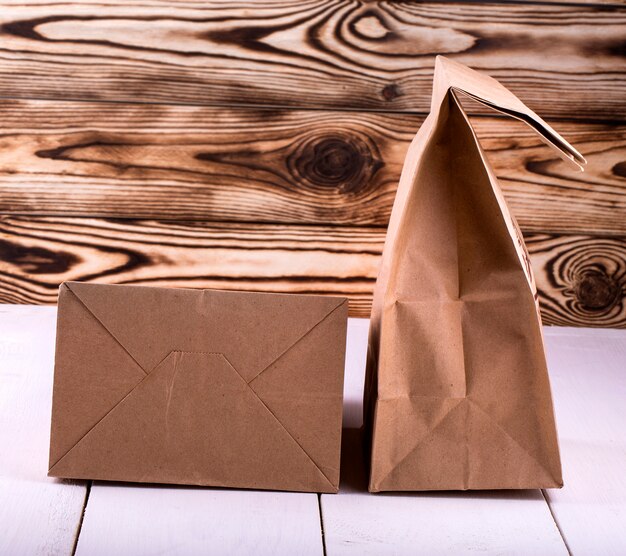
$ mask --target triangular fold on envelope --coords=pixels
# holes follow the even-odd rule
[[[114,285],[101,285],[97,288],[78,282],[69,282],[68,286],[146,370],[152,369],[172,350],[224,353],[247,381],[251,380],[339,305],[343,300],[318,296],[271,295],[259,293],[141,287],[126,288]],[[168,326],[162,326],[163,306],[168,306]]]
[[[119,344],[85,308],[72,292],[62,286],[59,299],[60,306],[56,356],[56,365],[50,451],[50,463],[51,467],[117,403],[145,377],[145,373]],[[89,338],[89,345],[84,345],[84,338]]]
[[[129,395],[63,457],[51,471],[54,476],[140,482],[187,483],[255,488],[331,492],[336,490],[297,443],[268,410],[223,356],[215,354],[178,353],[170,355]]]
[[[333,485],[339,485],[339,452],[341,429],[337,424],[341,421],[342,408],[341,397],[343,377],[342,373],[347,303],[334,311],[252,381],[250,386],[276,417],[302,447]]]

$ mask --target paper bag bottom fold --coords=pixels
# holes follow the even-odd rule
[[[222,354],[173,352],[127,395],[74,447],[51,468],[49,476],[137,482],[185,484],[271,489],[280,484],[282,488],[295,491],[316,490],[320,492],[336,492],[337,488],[312,461],[261,400]],[[259,480],[259,469],[272,470],[265,472],[265,480]],[[248,434],[252,427],[258,432],[254,435]]]
[[[554,476],[547,470],[477,404],[466,398],[440,400],[406,399],[380,400],[377,407],[377,418],[383,421],[389,421],[408,438],[414,439],[414,443],[406,441],[397,451],[388,452],[386,460],[374,450],[375,464],[371,469],[370,492],[389,491],[528,489],[562,487],[561,475]]]
[[[64,284],[60,289],[51,432],[49,476],[64,478],[333,493],[338,491],[347,300],[327,297],[101,285],[72,282]]]

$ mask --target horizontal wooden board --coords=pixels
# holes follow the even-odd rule
[[[228,221],[257,221],[308,224],[369,225],[386,226],[407,147],[424,117],[390,113],[216,108],[129,104],[33,101],[7,101],[0,106],[0,212],[37,215],[90,216]],[[562,161],[530,128],[510,118],[494,117],[473,117],[473,123],[501,182],[506,196],[524,231],[548,231],[561,233],[626,234],[626,125],[557,122],[556,126],[589,160],[584,174]]]
[[[623,42],[626,31],[626,8],[611,6],[598,7],[540,3],[526,4],[385,2],[353,2],[349,0],[263,0],[232,3],[205,0],[128,2],[117,0],[87,0],[62,2],[6,1],[0,14],[0,96],[18,98],[78,99],[230,105],[244,103],[284,106],[392,110],[426,112],[429,108],[434,55],[443,54],[497,77],[543,116],[626,120],[626,65]]]
[[[622,7],[626,4],[624,0],[542,0],[542,3],[555,4],[566,4],[568,5],[577,4],[600,8],[607,7]],[[512,1],[516,3],[536,3],[538,0],[494,0],[496,1],[503,2]]]
[[[106,283],[144,284],[171,286],[333,294],[349,296],[352,316],[369,316],[371,296],[384,239],[384,230],[379,228],[202,223],[198,222],[146,221],[37,217],[0,217],[0,302],[19,303],[55,303],[58,284],[64,280],[95,280]],[[626,237],[604,238],[576,235],[532,234],[526,238],[535,269],[545,324],[626,327]]]

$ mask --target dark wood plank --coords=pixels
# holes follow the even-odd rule
[[[567,326],[602,326],[620,328],[626,328],[626,237],[559,236],[555,234],[531,234],[526,240],[536,278],[543,321],[547,324]]]
[[[62,2],[25,0],[4,2],[0,16],[0,96],[20,98],[79,99],[231,105],[241,103],[302,107],[428,111],[435,54],[444,54],[490,74],[501,80],[544,117],[626,120],[626,64],[623,45],[626,32],[626,8],[584,6],[537,3],[527,4],[388,2],[354,2],[347,0],[264,0],[233,3],[198,0],[181,2],[150,0],[139,3],[110,0],[86,0]]]
[[[578,4],[587,6],[600,8],[613,7],[622,7],[626,4],[625,0],[541,0],[541,4],[562,4],[569,5]],[[517,3],[537,3],[537,0],[510,0]],[[508,0],[493,0],[495,1],[504,3],[510,1]]]
[[[197,222],[145,221],[39,217],[0,217],[0,303],[55,303],[58,284],[64,280],[96,280],[100,282],[290,292],[336,294],[349,296],[352,316],[368,316],[378,263],[384,240],[384,230],[379,228],[202,223]],[[626,327],[626,237],[605,238],[577,235],[531,234],[527,238],[539,289],[544,319],[547,324]]]
[[[8,101],[0,106],[0,212],[42,215],[279,222],[283,223],[386,226],[406,150],[424,117],[400,114],[262,109],[227,109],[177,106],[34,101]],[[556,126],[590,161],[584,174],[571,169],[526,126],[509,118],[476,117],[472,119],[513,210],[525,231],[549,231],[563,233],[626,234],[626,125],[557,122]]]

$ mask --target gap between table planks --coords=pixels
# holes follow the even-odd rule
[[[349,331],[346,364],[346,387],[344,391],[344,431],[342,451],[342,472],[340,493],[332,496],[321,495],[321,508],[328,555],[431,554],[450,554],[482,552],[490,553],[563,555],[568,552],[541,491],[508,491],[413,493],[385,493],[374,495],[367,493],[367,481],[362,457],[363,451],[359,428],[362,423],[362,397],[368,326],[367,319],[351,319]]]
[[[254,553],[319,555],[323,553],[318,497],[314,494],[141,485],[93,484],[87,501],[85,481],[62,481],[46,477],[48,457],[56,309],[49,307],[0,305],[0,444],[3,448],[0,455],[0,555],[71,554],[75,548],[77,554],[153,554],[160,551],[170,554],[196,554],[203,548],[218,554]],[[81,534],[76,544],[76,534],[80,527]]]
[[[321,495],[321,506],[327,554],[434,553],[446,550],[527,553],[533,549],[544,554],[568,553],[540,491],[506,492],[394,494],[371,495],[364,493],[364,479],[358,457],[354,427],[359,427],[367,321],[353,318],[349,323],[344,414],[345,434],[344,464],[352,459],[349,469],[343,469],[342,489],[339,495]],[[546,493],[556,520],[573,554],[595,553],[618,554],[626,549],[626,534],[620,526],[626,514],[626,484],[623,479],[626,415],[621,404],[626,395],[626,335],[625,331],[546,328],[546,338],[565,472],[566,488]],[[259,554],[323,554],[317,495],[94,483],[76,548],[78,554],[91,554],[110,548],[119,553],[142,554],[165,550],[174,554],[190,554],[201,548],[215,547],[216,553],[242,553],[249,549]],[[1,522],[12,534],[0,536],[0,553],[71,553],[85,500],[85,484],[45,479],[47,456],[55,309],[46,307],[0,306],[1,445],[15,448],[3,451],[0,461],[0,497],[11,502],[0,507]]]
[[[362,462],[358,457],[360,449],[361,402],[365,346],[367,342],[367,319],[351,319],[344,408],[344,444],[340,494],[320,496],[327,551],[331,555],[402,554],[443,554],[480,551],[490,553],[522,554],[603,554],[621,556],[626,550],[626,479],[626,411],[623,404],[626,396],[626,330],[543,327],[558,427],[565,482],[565,488],[542,491],[388,494],[372,496],[366,493],[366,480]]]

